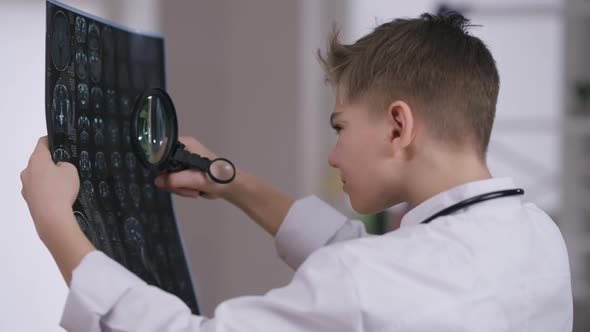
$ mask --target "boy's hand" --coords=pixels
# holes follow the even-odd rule
[[[26,168],[21,174],[21,180],[23,185],[22,194],[27,203],[38,234],[54,258],[67,284],[71,282],[72,272],[75,268],[87,254],[95,249],[80,228],[73,214],[72,208],[79,191],[79,179],[77,169],[71,163],[63,162],[54,165],[49,149],[47,136],[40,138]]]
[[[219,184],[210,179],[206,173],[195,169],[189,169],[178,172],[167,173],[156,178],[155,184],[159,187],[182,196],[196,198],[202,195],[204,198],[213,199],[224,197],[224,194],[229,190],[228,188],[232,184]],[[180,137],[179,141],[184,144],[187,150],[212,160],[218,157],[193,137]]]
[[[65,227],[70,229],[71,225],[64,225],[72,222],[73,218],[69,218],[73,213],[72,208],[79,191],[79,180],[77,170],[71,163],[61,162],[56,165],[53,161],[49,149],[47,135],[40,138],[36,147],[29,160],[27,167],[21,172],[22,194],[27,203],[38,233],[41,239],[45,242],[48,237],[52,237],[51,233],[56,232]]]
[[[202,197],[211,199],[222,198],[239,208],[274,237],[293,203],[293,199],[265,184],[253,176],[237,168],[235,180],[227,184],[219,184],[210,179],[206,173],[196,170],[187,170],[167,174],[160,176],[156,179],[156,185],[160,187],[185,197],[198,197],[201,191],[205,193]],[[182,137],[178,139],[184,144],[187,150],[212,160],[218,157],[193,137]]]

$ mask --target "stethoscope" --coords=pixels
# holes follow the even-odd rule
[[[498,191],[491,192],[472,197],[459,202],[438,212],[421,222],[422,224],[426,224],[439,217],[449,215],[457,211],[465,208],[472,205],[480,203],[485,201],[504,197],[520,195],[524,195],[524,190],[519,188],[517,189],[510,189]]]

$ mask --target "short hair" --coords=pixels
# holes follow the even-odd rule
[[[340,89],[342,94],[350,101],[360,98],[365,98],[372,103],[376,102],[381,110],[396,100],[405,100],[421,116],[433,137],[458,145],[473,144],[481,159],[485,159],[494,119],[499,86],[499,76],[494,59],[487,47],[480,39],[469,34],[467,30],[472,26],[468,19],[455,11],[437,15],[425,13],[414,19],[397,19],[379,26],[370,33],[352,44],[342,44],[339,40],[339,31],[335,27],[329,39],[326,55],[318,49],[318,56],[328,82]]]

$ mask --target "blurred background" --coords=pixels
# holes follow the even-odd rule
[[[565,237],[570,256],[575,306],[574,331],[588,331],[590,323],[585,313],[590,312],[590,125],[590,0],[469,0],[458,1],[264,0],[202,0],[198,1],[122,0],[81,1],[63,0],[66,4],[137,30],[162,33],[166,36],[168,90],[176,103],[181,134],[195,136],[213,150],[294,197],[317,194],[348,215],[363,219],[372,232],[379,233],[394,229],[404,207],[395,207],[376,216],[356,216],[340,189],[338,174],[329,168],[326,158],[336,138],[328,123],[332,105],[332,91],[323,84],[323,76],[316,59],[316,50],[323,47],[333,21],[341,25],[344,41],[352,42],[371,31],[375,26],[396,17],[415,17],[424,12],[458,9],[479,26],[470,30],[489,46],[497,62],[502,83],[488,160],[494,176],[510,176],[527,191],[527,199],[539,205],[555,219]],[[45,2],[37,0],[0,0],[0,87],[2,102],[0,137],[5,141],[1,175],[2,230],[0,234],[0,313],[0,331],[57,331],[67,289],[50,255],[38,238],[21,193],[20,175],[39,136],[46,135],[44,101],[45,27]],[[275,254],[273,239],[235,208],[222,201],[191,200],[175,197],[176,215],[184,241],[202,314],[212,317],[215,307],[225,299],[245,295],[256,295],[289,283],[292,273]]]

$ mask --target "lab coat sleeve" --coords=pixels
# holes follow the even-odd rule
[[[213,319],[192,315],[188,307],[177,297],[147,284],[99,251],[93,252],[86,256],[74,272],[61,323],[62,327],[71,332],[82,331],[197,331],[218,332],[241,331],[360,331],[361,322],[358,296],[351,273],[334,252],[320,250],[310,257],[297,271],[289,285],[282,288],[272,290],[263,296],[245,296],[223,302],[217,307]]]
[[[350,220],[345,216],[315,196],[309,196],[295,202],[288,212],[275,237],[275,246],[278,254],[292,269],[297,269],[308,256],[313,252],[323,246],[342,241],[368,236],[364,224],[357,220]]]

